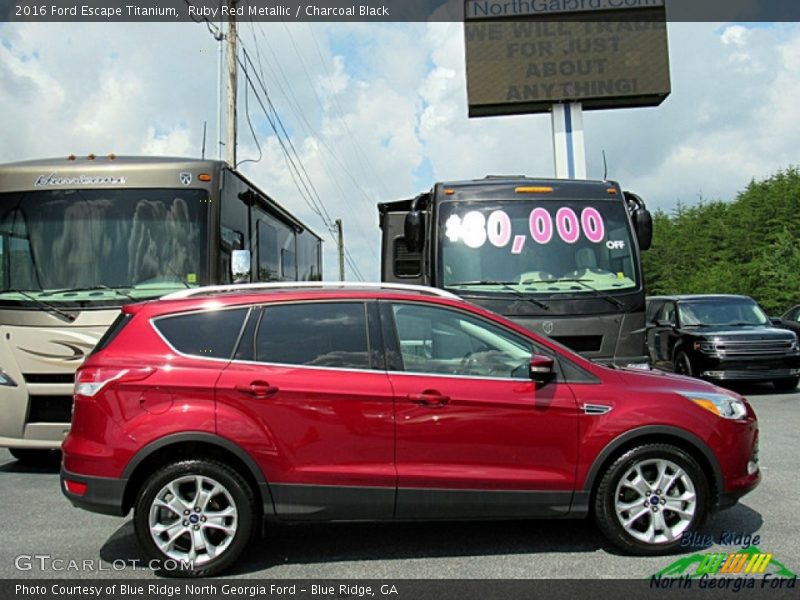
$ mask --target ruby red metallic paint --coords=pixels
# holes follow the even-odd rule
[[[77,382],[93,382],[121,372],[92,397],[76,394],[72,429],[63,446],[63,479],[79,484],[61,488],[74,505],[124,515],[147,475],[136,471],[136,465],[160,466],[143,460],[154,448],[168,461],[171,440],[180,445],[194,439],[194,448],[217,447],[214,457],[236,456],[234,468],[255,485],[267,518],[300,519],[585,516],[590,496],[608,465],[625,450],[647,443],[670,443],[689,453],[702,468],[714,491],[713,503],[727,505],[757,485],[761,472],[747,473],[758,439],[757,419],[748,403],[746,418],[731,421],[714,414],[676,392],[733,394],[702,381],[655,372],[615,370],[591,362],[499,316],[464,301],[404,291],[332,289],[222,294],[128,305],[123,310],[135,316],[107,346],[89,357],[77,373]],[[544,384],[524,379],[412,373],[384,369],[336,369],[190,356],[177,353],[154,328],[153,320],[166,315],[241,306],[333,301],[421,303],[467,313],[533,342],[586,375],[580,382],[564,378]],[[611,408],[604,414],[586,414],[586,404]],[[93,498],[93,485],[113,497]],[[86,495],[72,493],[86,484]],[[452,509],[433,507],[440,500]]]

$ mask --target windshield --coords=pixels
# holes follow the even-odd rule
[[[0,303],[24,304],[74,302],[105,302],[155,297],[172,290],[200,285],[206,282],[205,259],[206,216],[208,205],[208,192],[200,190],[178,189],[135,189],[120,190],[83,189],[8,193],[0,195]]]
[[[439,262],[440,286],[458,291],[469,289],[492,292],[509,293],[509,286],[518,292],[557,294],[590,294],[602,291],[631,290],[638,286],[630,226],[626,210],[621,201],[584,200],[488,201],[467,201],[461,200],[440,203],[438,230],[440,249]]]
[[[735,299],[716,299],[708,301],[680,302],[678,307],[680,323],[685,326],[697,325],[720,326],[762,326],[767,324],[769,320],[767,316],[754,300],[734,298]]]

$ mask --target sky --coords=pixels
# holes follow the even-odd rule
[[[342,218],[347,248],[365,280],[380,280],[380,239],[376,203],[414,196],[441,180],[480,178],[487,174],[522,174],[548,177],[554,174],[550,116],[545,114],[468,119],[462,23],[241,23],[239,35],[252,67],[248,74],[261,80],[330,219]],[[206,123],[206,157],[226,157],[217,144],[220,97],[218,41],[204,24],[4,23],[0,25],[0,162],[90,154],[200,156]],[[797,164],[800,153],[800,24],[670,23],[668,29],[672,94],[658,107],[584,112],[588,177],[602,179],[604,151],[610,177],[644,198],[649,208],[667,210],[705,200],[731,200],[751,181]],[[282,149],[258,102],[267,103],[266,94],[247,93],[240,73],[238,161],[244,174],[326,239],[323,258],[325,279],[337,278],[336,249],[323,220],[298,190]]]

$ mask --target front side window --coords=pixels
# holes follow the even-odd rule
[[[3,261],[0,302],[31,303],[107,302],[111,299],[140,299],[162,295],[171,290],[202,285],[207,282],[205,241],[209,194],[204,190],[182,189],[72,189],[8,193],[0,195],[0,242]]]
[[[370,365],[365,304],[360,302],[324,303],[306,303],[268,306],[264,308],[256,336],[255,352],[257,362],[340,368],[369,369]]]
[[[442,308],[411,304],[396,304],[392,307],[404,370],[408,372],[485,377],[528,379],[532,347],[530,342],[490,323],[464,313]]]
[[[795,307],[788,311],[785,316],[784,319],[790,321],[798,321],[798,315],[800,315],[800,307]]]
[[[457,292],[471,290],[493,293],[507,293],[510,285],[516,292],[558,294],[590,293],[594,290],[610,291],[635,289],[639,286],[630,223],[626,209],[622,201],[584,200],[475,200],[461,197],[457,200],[442,202],[439,209],[438,229],[440,285]]]
[[[662,321],[667,322],[674,324],[676,323],[675,314],[675,304],[671,302],[667,302],[662,308],[659,315],[658,319]]]

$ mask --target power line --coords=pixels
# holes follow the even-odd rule
[[[272,102],[270,95],[263,80],[263,67],[259,64],[260,76],[241,38],[237,35],[237,41],[241,43],[244,62],[237,56],[235,59],[242,69],[247,84],[245,92],[246,117],[250,131],[259,152],[258,160],[250,159],[242,161],[236,165],[246,162],[259,162],[264,156],[252,122],[249,106],[249,88],[255,97],[274,134],[281,149],[291,177],[301,197],[313,212],[319,216],[331,236],[335,241],[333,220],[308,173],[277,110]],[[345,259],[354,275],[363,282],[364,277],[348,249],[345,249]],[[205,17],[194,22],[205,23],[211,34],[219,41],[223,38],[218,28]],[[251,70],[266,99],[266,106],[251,76]],[[259,62],[260,64],[260,53],[256,44]],[[333,178],[334,183],[338,186],[338,182]],[[184,0],[190,5],[189,0]],[[287,149],[287,143],[291,151]],[[303,120],[307,121],[303,115]]]
[[[350,138],[353,144],[355,151],[356,158],[364,173],[375,173],[376,171],[371,165],[367,164],[366,169],[361,160],[363,155],[360,147],[350,129],[336,94],[331,94],[331,98],[347,134]],[[306,23],[310,33],[321,64],[327,73],[328,77],[332,79],[332,75],[324,59],[313,28],[310,23]],[[382,180],[379,177],[377,180],[383,194],[387,197],[389,196],[388,190],[386,189]],[[369,164],[369,159],[364,155],[364,161]],[[284,22],[284,27],[289,30]]]
[[[330,223],[333,221],[328,212],[299,156],[278,112],[275,108],[268,91],[264,83],[256,72],[256,78],[267,100],[267,102],[277,123],[298,163],[303,174],[317,200],[326,220]],[[248,63],[255,68],[247,50],[243,47],[243,53]],[[273,120],[268,118],[276,135],[280,139],[280,134],[274,126]],[[248,82],[252,83],[248,78]],[[284,148],[286,147],[281,143]]]
[[[366,207],[371,210],[373,206],[374,199],[364,190],[359,180],[322,137],[314,137],[313,128],[303,112],[300,103],[295,95],[279,60],[262,27],[260,22],[258,22],[259,32],[271,54],[279,73],[280,77],[275,76],[275,80],[289,107],[298,119],[301,125],[309,136],[313,137],[337,164],[343,173],[348,176],[355,187],[360,193],[366,202]],[[287,91],[281,83],[281,78],[286,85]],[[331,180],[337,183],[336,178],[332,175]],[[273,73],[271,65],[267,63]]]
[[[247,83],[251,88],[263,111],[280,145],[294,182],[301,196],[308,206],[321,218],[334,242],[337,240],[334,233],[335,227],[327,210],[292,143],[269,97],[268,93],[261,82],[262,88],[267,98],[267,102],[272,109],[275,119],[271,115],[257,90],[248,70],[243,62],[237,58],[241,66]],[[354,275],[360,280],[364,282],[364,277],[348,249],[345,249],[345,259]],[[287,148],[282,137],[281,132],[285,136],[294,154],[294,158]],[[255,68],[247,52],[243,47],[243,53],[251,67]],[[276,120],[280,125],[280,132]]]

